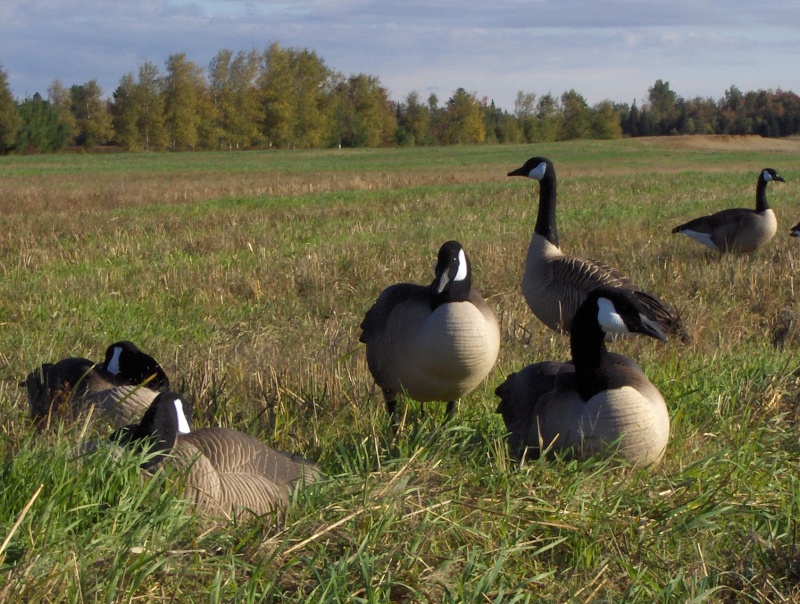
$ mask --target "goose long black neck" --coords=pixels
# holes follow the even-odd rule
[[[762,173],[759,177],[757,184],[756,199],[756,212],[762,212],[770,208],[768,204],[766,191],[768,182],[764,177],[763,170]]]
[[[540,195],[538,213],[534,231],[541,236],[557,247],[559,246],[556,222],[557,180],[553,164],[548,162],[545,173],[539,182]]]
[[[587,401],[598,392],[609,387],[609,377],[606,368],[606,361],[609,355],[605,342],[605,334],[597,322],[596,318],[597,310],[584,304],[578,310],[574,318],[571,329],[570,340],[573,363],[575,367],[576,387],[582,400]]]

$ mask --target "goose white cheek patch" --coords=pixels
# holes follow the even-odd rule
[[[177,417],[178,425],[178,432],[182,434],[187,434],[191,432],[188,422],[184,413],[182,401],[179,399],[175,399],[174,402]]]
[[[467,260],[463,249],[459,251],[458,259],[459,265],[458,270],[454,278],[454,281],[463,281],[467,276]]]
[[[628,333],[627,327],[611,301],[605,298],[598,298],[598,322],[605,333]]]
[[[531,178],[535,180],[541,180],[544,176],[546,172],[547,164],[542,161],[538,166],[531,170],[528,175]]]
[[[122,351],[122,347],[115,347],[112,357],[108,364],[107,370],[111,373],[115,375],[119,373],[120,369],[120,358]]]
[[[768,182],[772,180],[772,177],[770,173],[766,170],[765,169],[762,173],[762,176],[764,180]]]

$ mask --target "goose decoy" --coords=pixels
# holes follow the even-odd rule
[[[606,334],[641,333],[666,342],[667,337],[652,315],[629,290],[617,288],[599,288],[592,291],[576,313],[570,337],[572,360],[564,363],[549,361],[533,364],[509,376],[495,391],[501,401],[497,410],[503,417],[509,436],[509,447],[516,456],[522,456],[527,447],[534,455],[551,447],[553,451],[568,451],[580,458],[606,452],[615,453],[635,466],[649,466],[657,463],[664,454],[669,434],[669,415],[662,395],[632,359],[607,351]]]
[[[397,397],[402,394],[420,402],[447,401],[447,419],[454,415],[456,400],[465,396],[486,378],[496,362],[500,343],[499,327],[495,315],[478,292],[471,285],[471,265],[463,248],[458,241],[447,241],[439,249],[434,279],[429,287],[404,282],[386,288],[367,312],[360,326],[362,330],[359,340],[365,344],[368,366],[377,385],[382,389],[388,412],[397,426]]]
[[[155,398],[138,423],[123,427],[112,434],[110,440],[124,447],[142,449],[149,446],[147,458],[142,467],[151,472],[163,467],[165,471],[177,471],[184,482],[184,497],[193,503],[201,513],[217,517],[247,512],[259,515],[281,511],[288,505],[293,489],[300,485],[307,485],[321,477],[321,473],[314,463],[304,458],[270,448],[257,438],[232,429],[215,427],[191,431],[187,415],[187,408],[183,399],[174,392],[164,391]]]
[[[621,272],[605,264],[589,259],[567,256],[560,250],[556,224],[557,178],[554,166],[549,159],[542,157],[532,157],[521,167],[508,173],[508,176],[523,176],[538,181],[540,195],[537,218],[533,234],[528,248],[522,286],[524,296],[534,315],[551,329],[560,332],[570,332],[575,313],[590,292],[598,287],[607,286],[622,288],[631,292],[647,308],[653,313],[665,331],[677,335],[684,341],[689,340],[677,312],[653,294],[640,290]]]
[[[752,252],[769,242],[774,236],[777,230],[777,222],[774,212],[768,205],[766,193],[767,184],[772,181],[786,182],[773,168],[765,168],[760,173],[757,181],[755,210],[744,208],[735,208],[723,210],[710,215],[697,218],[673,228],[672,233],[681,233],[716,251],[741,254]]]
[[[67,358],[55,363],[46,363],[29,373],[25,381],[31,416],[40,424],[47,421],[54,413],[63,413],[72,419],[91,407],[96,406],[106,420],[115,428],[128,424],[141,416],[161,389],[169,388],[169,379],[155,359],[142,351],[130,341],[121,341],[110,345],[107,349],[104,361],[99,365],[85,358]]]

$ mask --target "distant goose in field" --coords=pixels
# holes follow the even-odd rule
[[[793,227],[792,228],[790,232],[790,236],[795,237],[800,237],[800,222]]]
[[[456,400],[468,394],[485,379],[495,364],[499,351],[500,339],[498,322],[493,312],[471,284],[471,266],[462,246],[458,241],[447,241],[439,249],[434,279],[430,287],[402,282],[386,288],[367,312],[361,324],[360,342],[365,343],[368,365],[375,382],[382,389],[388,412],[397,424],[396,408],[398,395],[403,394],[420,402],[447,401],[447,418],[453,417]]]
[[[637,466],[647,466],[657,463],[664,453],[669,435],[669,416],[663,397],[634,361],[624,356],[608,352],[605,341],[606,334],[640,333],[665,341],[667,337],[652,316],[631,292],[618,288],[599,288],[590,294],[576,313],[570,338],[572,361],[563,363],[550,361],[533,364],[511,375],[495,391],[501,401],[496,411],[502,414],[509,436],[510,450],[520,457],[527,446],[535,455],[551,446],[556,451],[569,451],[581,459],[607,450]]]
[[[104,362],[99,365],[85,358],[67,358],[55,363],[46,363],[29,373],[25,381],[31,416],[40,423],[47,422],[53,414],[62,413],[73,419],[92,406],[115,428],[122,426],[141,416],[161,389],[169,388],[169,380],[160,365],[149,355],[141,351],[131,341],[121,341],[108,346]]]
[[[630,291],[647,308],[653,313],[664,330],[686,341],[688,337],[676,312],[655,295],[640,290],[621,272],[605,264],[589,259],[567,256],[560,250],[556,224],[557,180],[555,170],[551,161],[543,157],[532,157],[521,167],[507,174],[510,176],[524,176],[538,181],[540,195],[536,225],[528,248],[522,287],[525,298],[534,315],[550,328],[556,331],[570,332],[575,313],[590,292],[600,286],[618,287]]]
[[[773,168],[765,168],[760,173],[757,181],[755,210],[740,208],[726,209],[713,214],[697,218],[674,228],[671,233],[681,233],[714,250],[739,254],[752,252],[769,242],[774,236],[777,230],[777,222],[774,212],[768,205],[766,193],[767,184],[772,181],[786,182]]]
[[[184,400],[177,394],[165,390],[155,398],[138,423],[123,427],[112,434],[110,439],[123,447],[140,448],[150,445],[150,456],[143,467],[150,472],[163,467],[165,471],[185,472],[184,495],[202,513],[213,516],[227,516],[233,513],[250,512],[259,515],[282,510],[287,506],[293,489],[300,485],[309,484],[322,476],[315,463],[306,459],[270,448],[257,438],[232,429],[216,427],[191,431]]]

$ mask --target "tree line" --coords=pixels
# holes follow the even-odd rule
[[[443,104],[434,93],[423,99],[418,92],[410,92],[401,102],[393,101],[377,76],[362,74],[346,76],[328,67],[314,51],[281,47],[277,42],[262,51],[219,50],[205,70],[180,53],[169,56],[163,68],[149,61],[123,76],[109,99],[95,80],[68,87],[56,79],[47,90],[47,99],[38,93],[21,101],[13,98],[5,71],[0,64],[0,152],[56,152],[72,145],[87,148],[110,145],[128,151],[271,148],[317,148],[548,142],[583,138],[610,139],[623,137],[683,134],[756,134],[773,137],[800,133],[800,99],[793,92],[765,90],[743,93],[732,85],[721,99],[704,98],[684,99],[671,90],[668,82],[657,80],[640,106],[606,100],[591,106],[574,88],[558,96],[518,91],[512,112],[498,108],[487,98],[459,87]]]

